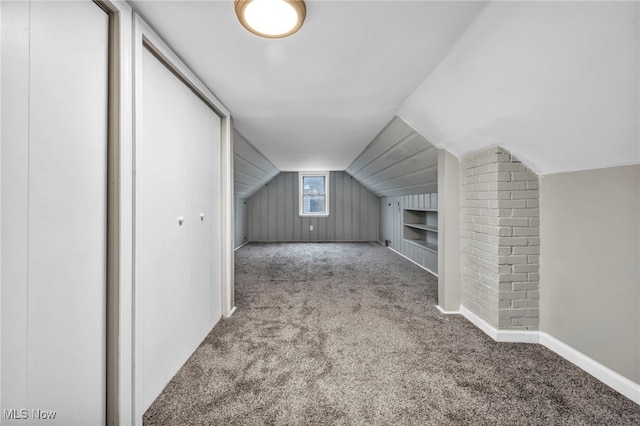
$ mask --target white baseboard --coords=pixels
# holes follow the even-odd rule
[[[460,314],[460,311],[447,311],[445,310],[441,307],[439,305],[435,305],[438,310],[443,314],[447,315],[456,314]]]
[[[493,339],[499,342],[539,343],[538,331],[524,330],[505,330],[497,329],[475,314],[468,310],[465,306],[461,305],[460,308],[460,313],[467,319],[483,331]]]
[[[628,398],[637,404],[640,404],[640,385],[630,380],[577,350],[552,336],[544,332],[539,332],[539,343],[561,356]]]
[[[238,247],[234,249],[234,252],[238,250],[248,244],[250,242],[245,242],[245,243]]]
[[[497,330],[494,328],[484,320],[476,315],[470,311],[464,306],[460,304],[460,314],[463,316],[481,330],[490,337],[495,340],[497,340]]]
[[[530,330],[500,330],[500,328],[497,332],[497,342],[532,343],[536,344],[539,343],[539,332]]]
[[[237,309],[235,305],[231,310],[228,315],[225,316],[225,318],[228,318],[232,316],[236,310]]]
[[[461,305],[459,310],[461,314],[493,339],[500,342],[539,343],[559,355],[634,402],[640,405],[640,385],[630,380],[577,350],[548,334],[541,331],[517,330],[504,330],[496,329],[484,320]]]
[[[425,270],[436,277],[438,277],[438,275],[434,272],[427,268],[423,266],[401,253],[390,247],[388,247],[389,249],[390,250],[402,257],[413,263],[419,267]]]

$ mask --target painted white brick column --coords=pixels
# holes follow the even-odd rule
[[[518,329],[537,330],[539,320],[539,211],[538,176],[505,150],[496,145],[461,160],[460,191],[462,303],[467,309],[494,327],[501,329]]]

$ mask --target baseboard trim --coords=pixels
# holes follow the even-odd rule
[[[374,240],[370,240],[365,240],[254,240],[248,241],[252,243],[272,244],[295,243],[374,243],[380,241]]]
[[[640,405],[640,385],[630,380],[563,342],[552,336],[544,332],[539,332],[539,343],[572,363],[636,403]]]
[[[447,311],[443,309],[443,308],[438,305],[435,305],[438,310],[443,314],[448,315],[456,314],[460,314],[460,311]]]
[[[238,250],[248,244],[250,242],[245,242],[245,243],[238,247],[234,249],[234,252]]]
[[[460,305],[460,314],[481,330],[490,337],[495,340],[497,340],[497,330],[484,320],[467,309],[464,305]]]
[[[460,312],[463,316],[493,339],[500,342],[536,343],[544,346],[559,355],[634,402],[640,405],[640,385],[630,380],[570,346],[545,332],[524,330],[501,330],[495,328],[462,305],[460,305]]]
[[[535,344],[539,343],[539,332],[530,330],[497,330],[497,334],[498,336],[496,340],[499,342],[526,343],[530,343]]]
[[[539,332],[536,330],[505,330],[497,329],[469,310],[464,305],[460,305],[460,313],[467,319],[487,334],[491,338],[499,342],[537,343],[539,343]]]
[[[413,263],[419,267],[425,270],[436,277],[437,279],[438,275],[436,273],[427,268],[423,266],[401,253],[390,247],[388,247],[389,249],[390,250],[402,257]]]
[[[225,318],[228,318],[232,316],[235,312],[237,308],[235,305],[228,314],[228,315],[225,316]]]

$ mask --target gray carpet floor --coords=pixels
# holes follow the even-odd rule
[[[236,312],[231,318],[220,321],[144,415],[144,425],[229,424],[342,424],[347,425],[434,424],[574,425],[579,424],[640,425],[640,407],[541,345],[496,343],[460,315],[442,315],[437,309],[437,278],[376,243],[318,244],[250,244],[236,252]]]

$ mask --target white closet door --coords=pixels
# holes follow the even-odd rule
[[[191,108],[192,136],[190,147],[191,151],[191,171],[190,176],[192,224],[190,229],[191,233],[192,252],[191,265],[191,279],[189,284],[190,298],[195,299],[201,297],[207,300],[211,300],[209,264],[211,260],[209,243],[211,214],[210,192],[211,188],[211,165],[209,154],[211,147],[211,141],[208,124],[210,119],[214,115],[211,109],[191,92],[190,97]],[[192,307],[186,306],[184,314],[190,315],[193,324],[210,324],[209,313],[211,306],[202,304]],[[201,329],[205,334],[207,330]]]
[[[108,38],[108,15],[92,2],[31,2],[29,117],[28,280],[28,409],[56,410],[55,420],[46,423],[89,425],[105,423],[106,321],[106,241]]]
[[[185,303],[183,290],[189,271],[190,248],[186,230],[193,220],[186,211],[190,198],[188,182],[188,128],[189,110],[183,106],[188,89],[148,51],[144,50],[143,62],[142,137],[140,141],[140,155],[137,176],[139,180],[137,225],[139,229],[139,276],[142,335],[138,338],[142,339],[143,405],[146,409],[164,387],[180,360],[180,351],[175,350],[182,345],[180,331],[181,318],[173,318],[174,307]],[[178,217],[184,217],[184,222],[180,225]]]
[[[211,162],[211,152],[220,150],[220,135],[211,133],[212,122],[219,126],[220,118],[182,82],[145,48],[142,59],[142,115],[137,164],[137,210],[136,225],[139,231],[137,245],[137,257],[141,335],[142,404],[145,411],[221,316],[213,317],[212,312],[221,310],[221,297],[212,293],[211,265],[220,264],[220,259],[213,259],[210,247],[211,229],[219,229],[219,216],[211,213],[220,206],[211,206],[211,193],[219,194],[219,179],[214,182],[212,175],[219,174],[219,157],[216,164]]]

